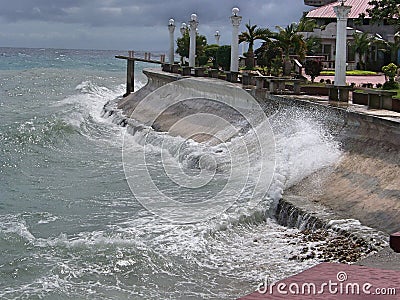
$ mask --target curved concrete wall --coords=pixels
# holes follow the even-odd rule
[[[343,157],[334,167],[325,168],[306,178],[285,192],[288,195],[294,195],[314,201],[334,210],[341,218],[353,218],[358,219],[364,224],[390,233],[400,230],[400,127],[399,122],[392,121],[342,109],[302,100],[288,99],[283,96],[269,96],[269,99],[257,99],[271,114],[271,107],[278,108],[303,109],[311,113],[315,112],[324,116],[328,125],[336,138],[342,145]],[[133,94],[119,101],[118,108],[122,109],[125,116],[129,116],[138,104],[148,95],[167,83],[182,79],[179,75],[170,74],[159,71],[148,70],[144,71],[149,80],[145,87]],[[179,93],[185,93],[189,96],[193,96],[193,90],[201,91],[197,96],[209,97],[208,93],[238,100],[237,92],[231,84],[215,80],[201,80],[191,79],[181,85]],[[235,105],[245,105],[246,101],[240,100],[242,104],[236,102]],[[189,107],[195,110],[200,107]]]
[[[360,220],[363,224],[391,233],[400,230],[400,123],[398,122],[349,111],[345,109],[330,107],[302,100],[285,99],[281,96],[271,96],[271,101],[279,102],[281,106],[302,108],[310,111],[314,110],[326,117],[327,123],[336,138],[341,144],[341,149],[343,153],[341,160],[332,168],[323,169],[310,176],[286,192],[293,195],[301,196],[332,209],[340,216],[344,218],[354,218]]]

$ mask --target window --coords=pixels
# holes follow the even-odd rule
[[[352,62],[356,61],[355,60],[355,52],[353,48],[354,47],[348,46],[347,49],[347,61]]]
[[[326,57],[327,60],[331,60],[331,56],[332,46],[329,44],[322,44],[322,52]]]

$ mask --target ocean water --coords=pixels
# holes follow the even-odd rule
[[[135,199],[125,176],[122,152],[124,141],[129,140],[139,151],[144,145],[141,138],[142,132],[126,135],[126,129],[113,123],[111,118],[102,117],[102,107],[109,101],[119,97],[125,92],[125,61],[116,60],[113,56],[124,54],[117,51],[0,48],[0,252],[0,299],[233,299],[255,290],[265,276],[276,280],[295,273],[317,263],[317,259],[300,262],[289,259],[303,250],[301,244],[293,243],[293,234],[299,230],[282,227],[271,216],[271,207],[287,188],[319,168],[332,164],[340,158],[339,147],[317,118],[296,112],[282,112],[271,119],[276,141],[276,172],[266,197],[257,200],[258,206],[249,208],[242,204],[209,220],[186,225],[168,221],[150,212]],[[152,155],[148,156],[149,169],[157,173],[161,151],[157,139],[150,143]],[[179,144],[179,138],[170,138],[169,143],[171,159],[182,160],[188,174],[194,169],[185,158],[174,156],[173,146]],[[140,71],[148,65],[137,63],[135,89],[144,85],[146,80]],[[172,189],[166,184],[167,193],[178,194],[181,201],[191,201],[193,196],[178,189]],[[188,152],[202,151],[202,145],[191,142]],[[218,180],[209,188],[219,189],[218,182],[224,183],[224,174],[219,174]]]

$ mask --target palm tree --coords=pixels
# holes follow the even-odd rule
[[[303,17],[302,17],[297,25],[297,32],[313,32],[314,29],[318,27],[317,23],[315,19],[306,18],[304,14]]]
[[[353,41],[350,45],[354,52],[358,54],[358,58],[359,64],[360,69],[366,69],[367,65],[369,51],[371,46],[372,46],[375,41],[375,37],[371,36],[367,33],[366,32],[362,33],[357,32],[353,34],[354,41],[353,39]],[[364,62],[364,58],[365,56],[365,60]]]
[[[391,62],[397,64],[398,56],[398,52],[400,48],[400,31],[394,35],[394,39],[393,42],[386,42],[386,51],[390,52],[391,58]]]
[[[284,28],[279,26],[275,26],[279,31],[272,36],[276,41],[277,45],[282,49],[284,56],[284,75],[290,75],[291,66],[290,59],[289,55],[292,53],[300,56],[300,58],[304,58],[306,50],[306,44],[302,35],[298,33],[298,24],[293,23]]]
[[[275,61],[275,66],[281,66],[276,64],[276,61],[278,58],[281,64],[282,53],[282,49],[279,47],[277,45],[274,41],[265,41],[259,48],[254,51],[256,52],[254,52],[257,57],[257,64],[263,68],[262,72],[266,74],[263,75],[270,75],[272,71],[274,63]],[[279,71],[275,69],[275,73],[279,73]]]
[[[256,25],[251,26],[249,21],[249,24],[245,24],[247,31],[242,32],[239,36],[239,43],[246,42],[249,44],[248,49],[246,63],[246,67],[250,69],[254,67],[254,44],[256,40],[264,40],[264,41],[268,40],[268,39],[271,34],[270,30],[269,30],[265,28],[261,28]]]
[[[306,45],[306,54],[309,55],[316,55],[319,53],[321,53],[321,39],[318,37],[314,36],[310,36],[304,40]]]

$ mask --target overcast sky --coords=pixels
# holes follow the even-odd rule
[[[214,32],[219,29],[221,36],[221,44],[229,44],[231,36],[231,26],[229,18],[232,8],[236,6],[240,8],[240,14],[243,18],[240,31],[249,20],[254,24],[272,29],[277,25],[285,26],[293,22],[297,22],[304,12],[312,8],[304,5],[304,0],[176,0],[172,1],[160,0],[0,0],[2,4],[0,10],[0,46],[9,47],[40,47],[67,48],[132,50],[158,50],[165,51],[168,47],[168,31],[167,26],[169,18],[175,18],[177,26],[175,37],[179,35],[179,27],[182,22],[187,22],[192,13],[197,13],[199,22],[199,33],[205,35],[210,43],[215,43]]]

